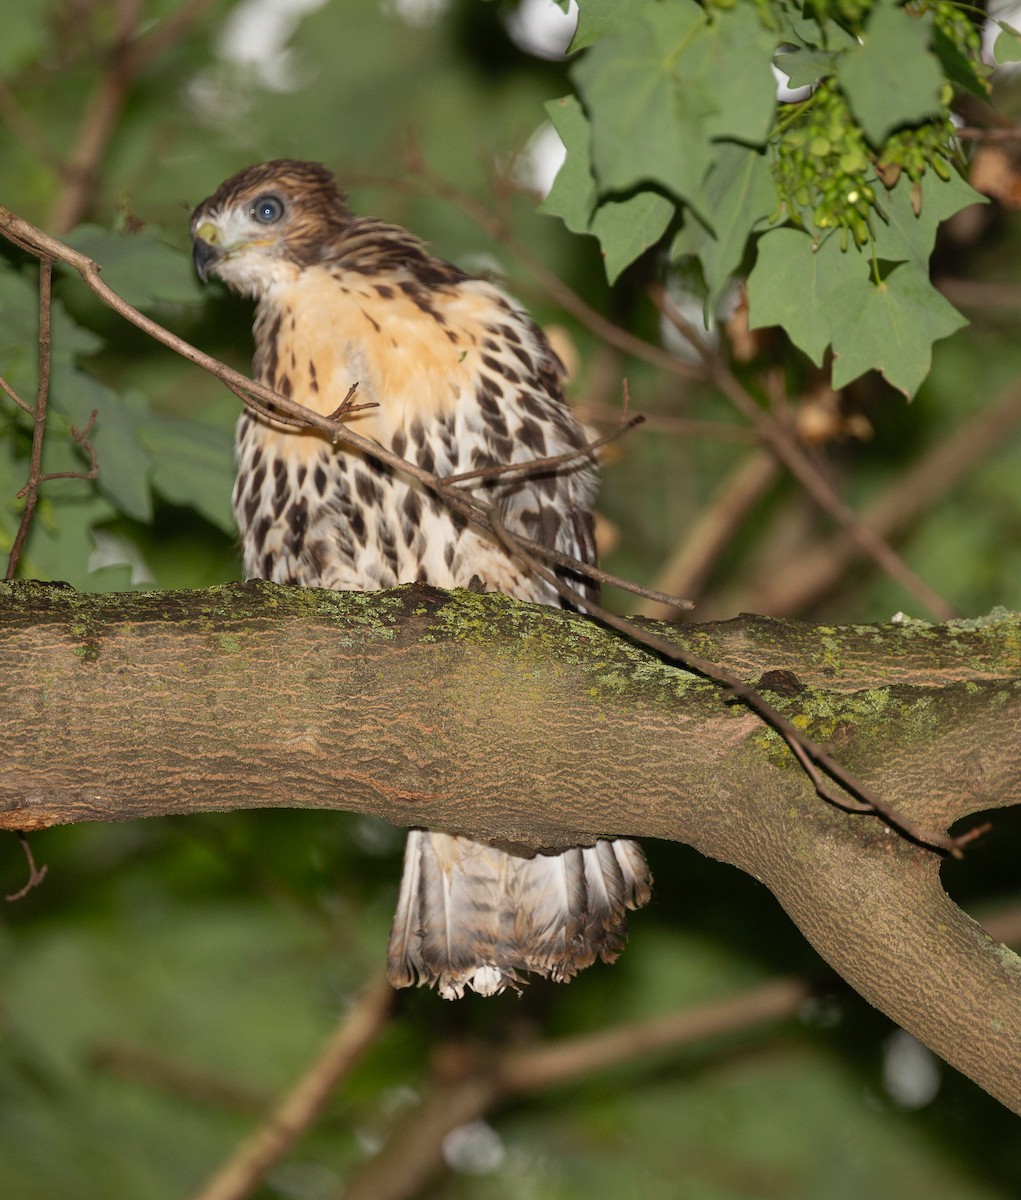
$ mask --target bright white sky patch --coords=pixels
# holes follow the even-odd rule
[[[566,148],[555,128],[547,120],[533,135],[514,163],[512,174],[515,183],[543,199],[547,196],[560,169],[566,158]]]
[[[226,20],[219,41],[219,55],[224,60],[253,68],[263,86],[272,91],[291,91],[297,86],[294,55],[287,45],[304,16],[322,7],[327,0],[242,0],[231,11]]]
[[[777,85],[777,98],[780,103],[798,102],[804,100],[811,94],[812,86],[806,85],[796,88],[789,87],[789,77],[773,63],[772,69]]]
[[[896,1030],[886,1041],[883,1048],[883,1081],[886,1092],[900,1107],[911,1110],[926,1106],[934,1099],[939,1091],[941,1082],[939,1065],[933,1054],[906,1031]]]
[[[506,19],[505,23],[509,35],[518,47],[535,56],[551,60],[562,59],[574,35],[578,19],[577,4],[572,1],[568,13],[564,12],[553,0],[520,0],[518,6]]]
[[[425,28],[435,23],[437,19],[445,13],[449,7],[449,0],[380,0],[380,8],[384,15],[397,17],[408,25],[417,28]]]
[[[484,1175],[493,1173],[503,1164],[506,1154],[504,1144],[498,1133],[484,1121],[475,1121],[452,1130],[443,1140],[443,1158],[452,1169],[463,1174]]]

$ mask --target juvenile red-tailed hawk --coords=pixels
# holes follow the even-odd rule
[[[227,181],[195,210],[191,222],[196,267],[204,280],[216,275],[232,290],[256,299],[254,377],[317,413],[332,414],[355,383],[358,401],[379,404],[357,415],[354,429],[438,476],[560,454],[584,445],[584,433],[563,401],[561,363],[532,319],[496,287],[428,253],[422,242],[401,228],[352,214],[330,173],[319,164],[280,159],[248,168]],[[522,600],[558,604],[556,590],[513,561],[497,541],[453,513],[418,483],[313,431],[301,432],[245,412],[237,428],[237,478],[233,499],[247,576],[306,586],[365,591],[421,580],[445,589],[481,584]],[[522,982],[522,971],[565,981],[598,958],[614,960],[625,942],[625,910],[647,902],[651,881],[643,853],[631,840],[607,840],[554,855],[519,856],[460,836],[415,829],[410,831],[386,966],[393,985],[435,984],[443,997],[461,997],[466,986],[486,996]],[[596,480],[590,460],[583,458],[541,474],[503,476],[478,485],[479,494],[497,501],[506,526],[587,562],[595,561],[591,510]]]

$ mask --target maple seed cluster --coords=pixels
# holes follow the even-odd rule
[[[784,210],[776,215],[778,219],[787,218],[802,226],[811,225],[820,230],[840,229],[842,247],[846,247],[849,235],[859,247],[869,240],[868,215],[876,197],[867,176],[874,174],[872,153],[834,80],[828,79],[821,83],[811,97],[797,106],[800,110],[785,127],[781,121],[778,135],[773,142],[773,171]]]
[[[892,189],[903,171],[916,185],[929,167],[943,182],[949,181],[952,173],[948,158],[955,134],[948,110],[953,91],[947,83],[941,100],[945,107],[941,116],[891,134],[877,154],[868,144],[834,79],[823,80],[811,97],[797,106],[800,110],[785,128],[781,119],[773,144],[773,172],[782,202],[774,220],[790,219],[802,227],[811,226],[818,230],[839,230],[841,249],[847,250],[851,237],[859,248],[869,240],[869,212],[876,207],[875,182]]]
[[[948,149],[953,145],[954,127],[948,114],[917,127],[897,131],[888,138],[881,152],[881,177],[888,188],[894,186],[901,171],[905,171],[913,182],[917,183],[929,166],[945,182],[951,178],[952,170],[947,159]]]

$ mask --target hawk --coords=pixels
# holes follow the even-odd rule
[[[233,291],[256,300],[254,378],[319,414],[332,414],[356,384],[358,401],[377,405],[348,418],[357,431],[437,476],[559,455],[585,446],[585,433],[563,400],[563,366],[533,319],[497,287],[429,253],[423,242],[404,229],[352,213],[329,170],[317,163],[280,159],[247,168],[222,184],[191,216],[195,264],[203,281],[216,276]],[[367,591],[419,580],[443,588],[479,586],[530,602],[560,603],[555,589],[513,560],[494,537],[455,514],[420,483],[313,430],[300,430],[245,412],[237,424],[234,504],[247,577],[303,586]],[[611,962],[624,946],[626,911],[649,899],[651,877],[641,849],[631,840],[599,840],[593,845],[529,857],[448,833],[412,829],[407,839],[402,880],[389,944],[387,970],[393,986],[435,985],[444,998],[460,998],[466,987],[487,996],[521,984],[527,971],[564,982],[598,957]],[[475,484],[476,495],[497,503],[505,526],[586,562],[595,562],[592,513],[596,471],[587,455],[541,474],[496,476]]]

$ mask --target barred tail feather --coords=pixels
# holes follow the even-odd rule
[[[641,848],[627,840],[599,840],[592,846],[526,858],[459,836],[416,830],[409,834],[400,891],[388,951],[388,975],[393,986],[435,985],[443,998],[461,998],[466,988],[488,996],[525,983],[521,973],[533,972],[562,983],[599,958],[609,962],[618,957],[626,938],[625,912],[648,902],[652,880]]]

